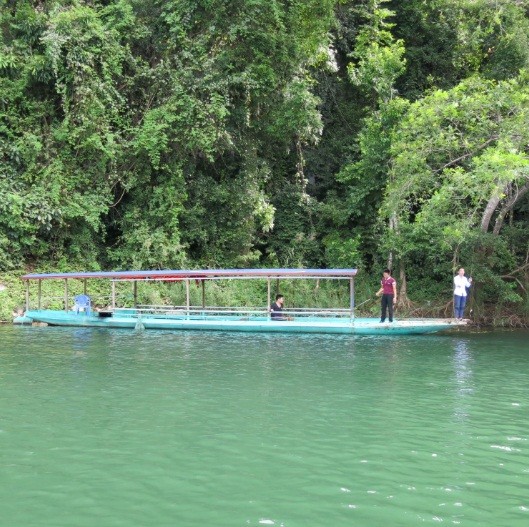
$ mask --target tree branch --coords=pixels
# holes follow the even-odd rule
[[[503,224],[504,219],[507,214],[514,206],[529,190],[529,181],[522,187],[517,189],[511,198],[505,203],[500,211],[495,223],[493,230],[493,235],[498,235],[500,231]]]
[[[433,172],[438,173],[451,166],[475,154],[476,152],[485,148],[491,143],[499,138],[499,136],[495,135],[491,137],[481,145],[480,145],[473,151],[465,154],[455,159],[451,160],[447,163],[438,169]]]
[[[513,278],[512,274],[513,275],[529,267],[529,262],[526,262],[525,264],[518,268],[512,271],[507,275],[502,275],[501,278]]]
[[[505,279],[509,279],[513,280],[519,284],[520,288],[525,292],[523,293],[527,293],[527,291],[523,284],[522,284],[520,280],[513,276],[509,275],[502,275],[501,278]]]

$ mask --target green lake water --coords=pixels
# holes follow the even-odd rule
[[[164,332],[0,326],[0,525],[8,527],[260,526],[309,527],[409,527],[431,525],[514,527],[529,525],[529,355],[528,332],[464,333],[414,337],[282,336],[187,332]]]

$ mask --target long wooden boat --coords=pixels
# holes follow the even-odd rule
[[[362,335],[403,335],[432,333],[464,325],[466,321],[457,321],[453,319],[416,319],[396,320],[391,323],[380,323],[378,318],[356,318],[354,279],[357,273],[357,269],[238,269],[208,270],[171,270],[28,274],[21,278],[26,281],[26,309],[24,314],[14,319],[15,324],[43,323],[56,326],[96,327],[140,329],[203,330],[308,334],[312,333]],[[284,309],[284,320],[274,320],[270,314],[272,282],[283,279],[322,279],[345,280],[349,282],[350,307],[331,309]],[[258,279],[267,281],[267,307],[252,308],[208,307],[206,303],[206,285],[208,281],[223,279]],[[138,283],[151,281],[180,282],[185,283],[186,303],[180,306],[138,305]],[[48,280],[62,280],[64,285],[63,310],[43,309],[42,283]],[[111,288],[108,306],[103,309],[97,309],[91,304],[88,286],[88,280],[110,280]],[[115,285],[129,281],[132,285],[132,294],[128,296],[131,307],[119,306]],[[202,286],[202,306],[191,305],[190,287],[194,283]],[[71,295],[73,281],[82,281],[82,295]],[[37,283],[36,307],[32,293],[30,284]]]

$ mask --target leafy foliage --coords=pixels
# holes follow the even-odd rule
[[[522,75],[516,79],[498,82],[472,78],[460,84],[448,92],[439,90],[413,104],[395,131],[391,150],[393,165],[383,210],[387,217],[397,216],[399,229],[390,243],[402,258],[417,262],[419,254],[445,258],[455,268],[472,253],[477,253],[476,264],[500,275],[516,267],[516,245],[509,251],[507,238],[499,236],[506,213],[511,214],[511,228],[514,232],[527,229],[527,215],[517,208],[524,200],[524,188],[529,191],[529,159],[527,155],[529,112],[529,88],[526,75]],[[502,292],[503,296],[515,301],[516,296]],[[491,233],[489,227],[494,219],[496,225]]]
[[[476,299],[482,303],[500,296],[523,309],[527,304],[528,264],[527,230],[529,218],[528,138],[529,0],[491,0],[61,0],[0,0],[0,271],[32,267],[65,269],[267,266],[353,266],[376,275],[389,259],[409,281],[410,297],[450,295],[450,271],[461,262],[471,263],[476,277]]]

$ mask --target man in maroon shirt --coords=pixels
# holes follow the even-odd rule
[[[376,296],[382,295],[381,304],[381,323],[385,322],[386,314],[386,310],[389,315],[389,322],[393,322],[393,307],[397,300],[397,287],[396,280],[391,277],[391,273],[389,269],[385,269],[383,273],[383,277],[381,281],[381,287],[379,291],[377,291]]]

